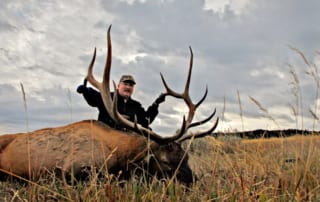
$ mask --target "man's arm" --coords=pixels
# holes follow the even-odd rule
[[[128,105],[127,110],[128,110],[127,112],[130,117],[130,121],[134,121],[134,117],[136,114],[137,120],[137,122],[141,125],[146,128],[148,128],[151,123],[155,118],[158,113],[158,104],[154,102],[148,109],[147,111],[142,107],[141,103],[135,100],[130,99],[130,105]]]
[[[154,120],[155,118],[158,114],[158,110],[159,104],[163,103],[165,100],[165,98],[166,94],[162,93],[161,93],[159,97],[155,100],[151,106],[149,106],[146,112],[146,116],[149,120],[149,124],[151,124]]]
[[[77,91],[78,93],[82,94],[85,99],[89,105],[93,107],[97,107],[101,105],[101,97],[100,93],[92,88],[86,86],[88,80],[84,79],[84,83],[82,85],[78,86]]]

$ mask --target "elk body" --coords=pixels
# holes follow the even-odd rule
[[[193,116],[197,108],[203,101],[207,94],[207,88],[204,96],[197,104],[193,104],[189,96],[189,87],[192,68],[193,55],[190,47],[191,55],[189,71],[184,93],[177,93],[169,88],[161,74],[162,80],[167,91],[165,95],[170,95],[179,99],[183,99],[189,108],[187,119],[183,118],[182,126],[175,135],[167,136],[163,136],[156,133],[148,128],[145,128],[135,122],[132,122],[123,117],[117,110],[117,90],[112,100],[109,85],[111,65],[111,52],[110,26],[108,30],[108,51],[104,74],[102,83],[98,82],[92,74],[96,54],[96,50],[89,66],[87,80],[100,91],[106,110],[112,118],[118,125],[130,130],[125,131],[112,128],[101,122],[93,120],[82,121],[61,127],[41,129],[30,133],[9,134],[0,136],[0,175],[7,174],[22,176],[32,179],[37,179],[44,173],[52,171],[58,171],[64,176],[71,173],[76,177],[81,176],[84,170],[93,168],[102,173],[106,171],[110,173],[126,172],[130,172],[138,165],[144,166],[145,159],[149,158],[148,163],[149,172],[153,175],[157,175],[163,177],[170,177],[174,175],[180,181],[187,183],[192,183],[192,172],[188,164],[188,157],[185,153],[180,144],[187,139],[202,137],[211,133],[216,127],[218,123],[218,118],[209,130],[192,134],[187,132],[189,128],[200,125],[210,120],[215,115],[215,110],[207,119],[198,122],[192,123]]]
[[[170,176],[178,165],[184,153],[177,143],[172,149],[169,149],[168,144],[159,145],[154,141],[150,141],[148,147],[148,139],[134,132],[128,132],[116,130],[99,121],[91,120],[86,120],[61,127],[41,129],[30,133],[24,133],[12,135],[6,135],[0,136],[0,145],[1,149],[0,158],[0,168],[13,174],[33,179],[36,179],[45,172],[50,171],[57,171],[63,174],[74,173],[76,178],[83,176],[88,169],[96,168],[99,172],[104,173],[105,171],[116,174],[120,171],[127,172],[144,160],[149,151],[157,156],[159,165],[155,162],[150,164],[151,172],[159,171]],[[183,159],[181,167],[183,172],[177,175],[182,177],[181,181],[188,183],[192,182],[192,173],[187,163],[187,159]],[[174,162],[171,158],[175,158]]]

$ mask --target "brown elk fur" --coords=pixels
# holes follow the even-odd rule
[[[0,144],[2,148],[0,155],[0,168],[11,172],[18,175],[29,176],[29,164],[32,177],[39,175],[43,169],[49,169],[59,168],[65,172],[74,169],[74,172],[78,172],[83,166],[101,166],[105,164],[107,168],[111,169],[116,166],[125,167],[125,163],[129,160],[136,158],[146,146],[146,142],[144,137],[112,129],[105,125],[96,121],[83,121],[60,127],[43,129],[28,133],[12,135],[0,136]]]
[[[107,171],[113,173],[117,173],[120,171],[129,172],[130,165],[139,164],[147,155],[148,150],[156,156],[150,163],[151,174],[157,174],[172,172],[177,168],[180,161],[182,160],[182,165],[187,172],[179,174],[185,178],[180,180],[189,183],[192,181],[192,174],[187,162],[187,157],[184,161],[182,159],[183,151],[179,145],[161,145],[151,140],[148,149],[148,139],[134,132],[127,132],[114,129],[98,121],[92,120],[87,120],[56,128],[49,128],[37,130],[33,132],[7,135],[0,136],[0,169],[7,171],[16,175],[26,177],[35,180],[45,172],[58,170],[65,174],[70,174],[72,171],[75,176],[80,173],[83,168],[93,167],[101,171]],[[170,164],[166,166],[161,165],[162,161]]]

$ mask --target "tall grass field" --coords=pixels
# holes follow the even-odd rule
[[[157,180],[147,181],[142,178],[133,177],[128,181],[121,181],[115,176],[106,176],[105,180],[93,177],[88,181],[75,183],[66,187],[61,180],[53,176],[34,182],[14,179],[0,182],[0,195],[1,201],[320,201],[320,134],[306,136],[297,135],[285,138],[276,138],[249,140],[242,140],[238,138],[219,138],[207,137],[194,141],[189,149],[190,164],[198,179],[190,188],[176,182],[170,183]]]

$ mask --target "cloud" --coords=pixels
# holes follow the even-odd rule
[[[200,119],[207,116],[213,108],[217,107],[217,116],[225,115],[225,119],[219,126],[219,130],[234,128],[242,130],[238,93],[239,92],[245,125],[245,129],[270,128],[283,128],[296,127],[295,118],[290,112],[290,107],[295,105],[297,97],[292,94],[292,76],[289,71],[292,66],[300,80],[300,92],[302,104],[301,114],[305,117],[303,127],[313,128],[312,115],[308,112],[310,107],[314,107],[318,97],[314,79],[304,73],[310,69],[298,54],[290,49],[289,45],[300,49],[309,60],[319,65],[319,41],[320,32],[317,21],[319,17],[318,7],[320,3],[316,0],[305,2],[297,0],[285,0],[280,3],[276,0],[264,1],[260,0],[254,1],[245,0],[237,1],[227,0],[223,1],[145,0],[118,1],[114,0],[89,2],[71,0],[66,2],[44,1],[32,1],[28,4],[13,0],[4,0],[0,9],[0,35],[1,39],[0,52],[0,95],[1,113],[0,133],[11,131],[26,131],[25,118],[21,97],[20,82],[24,84],[28,97],[28,116],[30,129],[63,125],[75,121],[97,117],[96,109],[89,107],[80,95],[75,92],[77,85],[81,84],[85,75],[95,47],[97,47],[97,58],[94,71],[97,78],[101,78],[106,54],[106,29],[112,23],[113,59],[111,77],[117,82],[123,72],[133,74],[138,80],[134,97],[147,108],[164,89],[159,74],[161,72],[170,86],[178,91],[182,91],[187,74],[190,57],[189,46],[191,46],[194,54],[193,72],[190,89],[190,95],[194,101],[200,99],[207,84],[209,91],[208,97],[195,118]],[[160,113],[153,125],[154,130],[167,133],[177,130],[186,111],[183,102],[168,99],[160,108]],[[276,126],[260,112],[258,107],[250,100],[249,95],[258,100],[280,124]],[[68,90],[72,99],[68,100]]]

